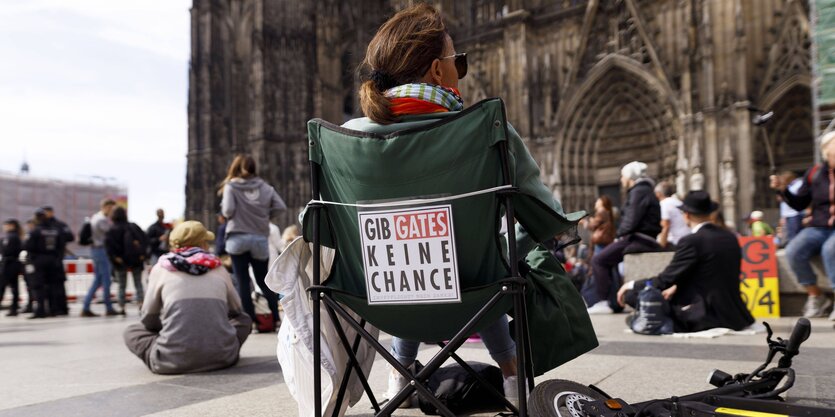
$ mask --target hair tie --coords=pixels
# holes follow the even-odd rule
[[[377,89],[381,91],[385,91],[389,89],[397,86],[398,84],[393,78],[384,72],[376,69],[371,71],[369,78],[374,84]]]

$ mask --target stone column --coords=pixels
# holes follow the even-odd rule
[[[503,96],[506,100],[509,118],[518,132],[524,137],[530,137],[533,124],[530,119],[532,115],[529,108],[530,102],[528,82],[529,82],[527,50],[527,27],[526,20],[530,14],[524,10],[516,10],[507,14],[504,18],[507,23],[504,32],[504,44],[506,65],[505,90]]]

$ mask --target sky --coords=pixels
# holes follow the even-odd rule
[[[82,181],[110,181],[128,186],[129,219],[145,227],[154,221],[156,207],[164,208],[168,219],[179,218],[184,212],[186,174],[188,63],[190,52],[190,0],[0,0],[0,171],[17,172],[25,158],[30,167],[30,175]]]

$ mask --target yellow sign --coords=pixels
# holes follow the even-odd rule
[[[780,317],[779,283],[778,279],[776,253],[773,239],[769,236],[762,237],[740,237],[739,242],[742,249],[742,257],[740,277],[740,288],[743,301],[751,313],[756,318],[773,318]]]

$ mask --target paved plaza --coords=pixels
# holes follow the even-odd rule
[[[284,384],[275,355],[276,334],[253,334],[243,347],[241,360],[237,366],[223,371],[181,376],[152,375],[123,345],[121,333],[126,326],[137,321],[137,310],[131,310],[126,318],[100,318],[84,319],[76,317],[79,307],[74,304],[74,317],[37,320],[0,317],[0,393],[0,417],[51,416],[201,416],[296,416],[296,405]],[[692,392],[709,388],[705,381],[707,373],[715,367],[733,373],[751,371],[765,356],[764,336],[728,336],[707,340],[686,340],[669,337],[650,337],[624,333],[623,315],[593,317],[601,347],[537,379],[562,378],[597,385],[611,394],[632,401]],[[795,363],[799,381],[787,396],[791,401],[835,407],[835,332],[832,321],[814,319],[812,334]],[[387,369],[379,358],[373,370],[371,385],[380,396],[385,389]],[[466,359],[490,362],[482,344],[467,344],[461,353]],[[353,416],[369,416],[373,414],[368,401],[364,400],[347,413]],[[786,335],[795,319],[771,320],[778,334]],[[436,348],[426,346],[419,358],[425,362]],[[422,415],[418,409],[397,411],[396,415]]]

